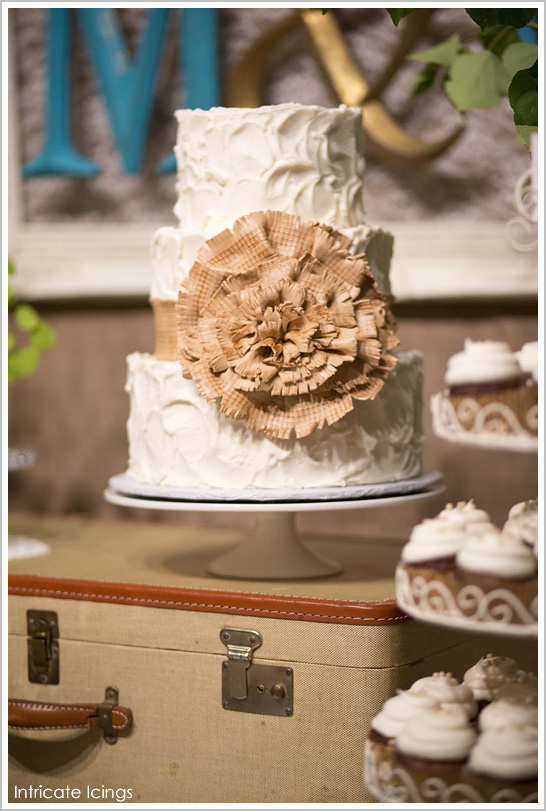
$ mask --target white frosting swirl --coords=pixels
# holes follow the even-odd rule
[[[538,499],[519,503],[513,506],[510,511],[508,519],[503,528],[503,533],[508,534],[520,540],[527,545],[535,548],[538,540]]]
[[[455,556],[464,541],[465,533],[463,529],[448,521],[438,518],[426,519],[412,530],[409,541],[402,549],[401,558],[404,563],[416,563],[436,560]]]
[[[410,692],[424,693],[434,698],[440,705],[458,705],[464,710],[468,718],[473,718],[477,713],[478,707],[471,690],[467,685],[459,683],[457,679],[450,673],[440,672],[436,672],[431,676],[422,678],[416,681],[410,689]]]
[[[510,580],[530,578],[536,573],[536,562],[530,549],[519,540],[510,535],[501,533],[497,530],[491,530],[485,533],[478,533],[469,535],[457,553],[456,562],[459,567],[465,570]]]
[[[536,700],[529,697],[527,701],[523,700],[517,701],[510,700],[506,698],[495,700],[482,710],[479,717],[479,727],[482,732],[493,730],[504,729],[516,726],[525,727],[538,727],[538,708]]]
[[[502,729],[489,729],[480,735],[476,744],[470,753],[468,764],[470,770],[480,774],[506,781],[534,779],[538,773],[538,736],[536,727],[513,725]]]
[[[501,686],[514,678],[519,670],[517,662],[511,658],[489,654],[483,657],[464,674],[464,684],[470,688],[474,697],[478,701],[492,701],[496,693]]]
[[[174,212],[185,230],[210,236],[229,226],[239,217],[252,211],[276,210],[297,214],[304,220],[316,220],[341,227],[359,226],[363,221],[363,178],[364,172],[362,114],[358,107],[326,108],[288,103],[254,108],[213,108],[209,110],[177,110],[178,129],[175,150],[177,160],[177,201]]]
[[[514,679],[499,688],[496,695],[496,700],[505,699],[515,702],[526,702],[538,699],[538,679],[533,673],[521,671],[516,675]]]
[[[395,369],[376,398],[368,401],[355,401],[353,410],[342,420],[302,439],[276,440],[248,430],[246,422],[231,419],[219,413],[218,403],[208,403],[193,381],[184,379],[178,361],[161,361],[148,354],[134,353],[128,357],[128,378],[126,388],[130,397],[130,413],[127,425],[129,440],[129,474],[138,480],[153,484],[186,487],[314,487],[392,481],[418,475],[421,469],[422,425],[422,360],[419,352],[403,352]]]
[[[473,531],[478,531],[482,529],[490,529],[492,525],[489,514],[485,511],[477,508],[472,499],[468,502],[461,501],[455,505],[449,504],[440,512],[438,518],[442,519],[454,525],[463,529],[470,529]]]
[[[521,375],[521,369],[514,354],[506,343],[495,341],[473,341],[466,338],[463,351],[449,358],[445,381],[449,386],[494,381],[502,381],[514,379]]]
[[[414,717],[418,716],[425,710],[437,705],[437,699],[432,695],[424,691],[411,690],[401,691],[394,697],[386,701],[381,710],[373,719],[371,725],[373,729],[388,738],[393,738],[399,734],[405,724]]]
[[[523,345],[522,349],[515,354],[521,368],[525,372],[532,375],[533,379],[538,382],[538,342],[531,342]]]
[[[449,704],[433,708],[424,712],[407,723],[396,738],[396,746],[399,751],[406,755],[434,761],[462,761],[466,758],[476,739],[476,733],[468,718],[467,714],[461,706]]]

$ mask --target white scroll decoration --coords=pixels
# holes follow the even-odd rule
[[[438,621],[438,613],[470,622],[485,623],[492,625],[523,625],[536,626],[538,617],[538,595],[528,608],[515,593],[506,588],[496,588],[486,592],[477,584],[466,584],[455,595],[444,582],[437,580],[428,580],[420,575],[411,577],[403,566],[399,565],[396,571],[396,599],[400,606],[411,614],[416,609],[420,617]]]
[[[449,783],[439,777],[426,778],[419,787],[410,773],[399,764],[382,759],[378,762],[373,748],[367,741],[365,750],[364,771],[364,779],[369,792],[382,803],[416,803],[420,802],[439,803],[460,803],[464,802],[477,803],[530,803],[537,802],[537,792],[524,794],[513,786],[502,787],[487,796],[480,793],[476,787],[463,782]]]

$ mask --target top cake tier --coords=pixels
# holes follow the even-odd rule
[[[360,226],[363,221],[363,134],[360,109],[347,107],[327,108],[289,103],[257,108],[213,108],[209,110],[181,110],[177,112],[178,130],[175,151],[177,162],[177,200],[174,211],[184,229],[210,235],[230,226],[239,217],[254,211],[271,209],[299,215],[304,220],[316,220],[340,227]]]

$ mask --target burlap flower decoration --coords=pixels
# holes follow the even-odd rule
[[[388,352],[399,343],[394,334],[395,325],[386,296],[379,292],[364,255],[352,256],[349,252],[350,240],[333,229],[317,223],[303,222],[297,216],[268,211],[250,214],[236,221],[231,231],[227,229],[208,241],[201,249],[180,293],[177,308],[179,354],[184,376],[193,378],[206,400],[220,399],[221,411],[233,419],[247,419],[249,428],[276,438],[303,437],[328,424],[335,423],[353,408],[352,399],[374,399],[397,360]]]

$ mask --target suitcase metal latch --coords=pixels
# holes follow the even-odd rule
[[[227,660],[222,661],[222,707],[227,710],[278,716],[291,716],[293,712],[293,671],[291,667],[257,664],[253,663],[253,652],[261,646],[263,641],[259,632],[225,627],[220,633],[220,639],[227,648]]]
[[[59,634],[58,617],[56,612],[49,611],[27,610],[28,654],[28,678],[31,683],[49,684],[53,685],[59,683]]]

